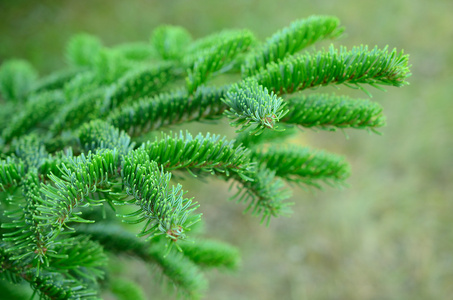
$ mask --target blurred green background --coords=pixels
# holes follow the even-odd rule
[[[382,129],[383,136],[350,130],[343,133],[304,131],[293,141],[345,155],[353,167],[348,189],[339,190],[330,188],[314,193],[296,189],[292,199],[295,203],[291,218],[274,219],[268,228],[259,224],[259,219],[241,213],[245,207],[225,200],[232,194],[222,182],[213,180],[204,183],[194,180],[184,182],[184,188],[201,203],[208,236],[230,242],[242,250],[243,266],[237,274],[209,273],[211,284],[206,299],[452,299],[453,291],[453,193],[450,184],[453,178],[453,41],[453,1],[392,0],[372,1],[347,0],[343,1],[260,1],[244,0],[214,1],[177,0],[157,1],[133,0],[48,1],[0,0],[0,61],[11,58],[26,58],[44,75],[64,66],[64,46],[71,35],[82,31],[99,36],[106,45],[149,39],[152,29],[163,23],[185,26],[196,38],[226,28],[249,28],[263,39],[295,20],[314,14],[336,15],[346,28],[346,36],[334,44],[350,46],[362,44],[395,47],[409,53],[413,76],[409,80],[412,85],[401,88],[389,88],[387,93],[371,89],[375,100],[384,105],[388,126]],[[151,299],[165,299],[157,282],[139,262],[126,262],[133,267],[125,270],[130,279],[140,281]],[[230,134],[225,121],[215,126],[200,129]],[[339,92],[365,98],[366,94],[343,88]],[[189,125],[192,131],[198,130],[198,125]]]

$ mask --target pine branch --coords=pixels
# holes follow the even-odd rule
[[[235,34],[225,36],[223,40],[219,41],[208,50],[203,52],[197,56],[197,58],[189,68],[187,80],[187,87],[189,94],[193,94],[202,84],[206,82],[211,75],[216,72],[222,72],[222,69],[233,61],[237,55],[247,51],[254,40],[254,35],[249,31],[244,30]]]
[[[63,164],[67,164],[70,163],[70,159],[73,155],[72,148],[68,147],[65,151],[59,151],[49,156],[43,161],[38,170],[38,174],[40,177],[41,181],[45,182],[50,174],[52,174],[59,177],[63,174],[61,169]]]
[[[125,131],[131,136],[135,136],[167,126],[197,120],[212,119],[220,117],[226,107],[220,100],[225,93],[225,88],[200,87],[194,95],[189,96],[187,92],[183,90],[179,90],[168,94],[161,94],[153,98],[144,98],[130,105],[126,105],[113,111],[108,115],[106,120],[114,126]]]
[[[305,127],[313,127],[330,130],[336,130],[336,128],[345,128],[368,129],[374,130],[385,125],[385,118],[382,112],[382,106],[377,103],[367,100],[357,99],[353,99],[347,96],[340,96],[324,94],[312,94],[310,95],[303,95],[296,97],[287,99],[287,106],[290,112],[280,121],[289,124],[296,124]]]
[[[41,197],[39,187],[39,180],[36,172],[28,172],[24,179],[23,190],[23,194],[25,198],[25,204],[18,209],[3,213],[10,218],[12,222],[0,224],[2,228],[14,229],[14,231],[3,234],[2,240],[10,244],[5,250],[6,253],[12,253],[9,259],[12,261],[17,260],[26,261],[36,267],[38,275],[41,264],[48,264],[48,260],[46,255],[49,250],[49,253],[54,252],[55,243],[49,240],[39,222],[35,217],[37,213],[36,209],[40,202],[39,199]]]
[[[94,59],[94,63],[93,68],[96,74],[96,80],[101,84],[109,84],[114,82],[120,78],[129,70],[135,67],[137,67],[136,64],[125,58],[121,52],[110,49],[102,49]]]
[[[142,42],[137,42],[133,43],[120,44],[110,49],[117,53],[126,59],[133,62],[140,62],[147,61],[152,59],[156,59],[158,56],[157,50],[150,43]]]
[[[193,66],[200,57],[208,55],[212,50],[214,48],[226,41],[235,37],[239,37],[244,34],[244,30],[236,30],[228,29],[230,30],[225,30],[205,36],[196,40],[189,45],[188,46],[184,53],[183,61],[183,65],[189,67]],[[255,37],[252,41],[251,47],[252,45],[253,47],[256,43]]]
[[[75,101],[84,95],[100,88],[100,80],[97,79],[98,74],[93,69],[89,69],[78,74],[65,84],[63,88],[67,103],[68,102],[73,102]]]
[[[48,158],[48,154],[46,151],[44,146],[37,136],[33,135],[23,137],[14,143],[13,142],[13,147],[15,147],[15,151],[18,158],[24,162],[25,172],[32,170],[30,169],[35,169],[35,170],[39,169],[44,162]]]
[[[70,280],[85,280],[95,284],[97,279],[103,278],[104,274],[104,268],[107,262],[107,257],[104,252],[102,246],[98,243],[89,239],[87,236],[78,236],[59,244],[55,255],[49,254],[50,258],[50,262],[48,267],[46,267],[46,271],[49,272],[61,274],[66,278]]]
[[[55,300],[75,299],[80,300],[86,299],[87,300],[96,300],[101,298],[97,297],[97,292],[91,289],[86,285],[79,281],[67,280],[62,281],[58,278],[56,279],[52,276],[40,276],[32,278],[29,282],[31,286],[34,290],[38,292],[41,297],[44,298]]]
[[[62,89],[66,83],[70,81],[76,76],[86,70],[83,68],[71,68],[66,70],[57,71],[37,80],[30,89],[30,93],[41,93],[47,91]]]
[[[116,149],[120,155],[125,155],[133,149],[134,145],[128,135],[122,131],[121,132],[110,124],[100,120],[96,120],[85,124],[79,129],[79,142],[86,152],[90,151],[94,152],[108,149],[112,150]]]
[[[109,86],[101,85],[94,89],[84,89],[78,90],[78,86],[86,80],[97,80],[95,75],[88,73],[83,77],[76,78],[74,82],[74,86],[68,88],[71,101],[64,109],[60,115],[54,122],[51,129],[54,133],[60,132],[64,129],[71,129],[84,122],[92,120],[101,117],[125,102],[130,102],[141,97],[154,95],[166,84],[173,78],[172,73],[173,64],[167,63],[153,66],[146,66],[130,70],[115,83]],[[76,97],[80,92],[86,93]],[[77,80],[81,80],[78,84]]]
[[[62,164],[61,171],[62,175],[59,177],[53,174],[49,175],[50,183],[42,186],[41,190],[43,197],[41,204],[38,208],[39,214],[38,218],[44,226],[50,225],[52,229],[48,234],[53,239],[57,237],[64,228],[68,222],[89,222],[78,216],[81,214],[76,212],[76,207],[91,205],[98,205],[105,199],[93,199],[92,194],[98,189],[108,192],[114,182],[110,180],[117,175],[119,162],[118,152],[114,151],[106,150],[101,153],[84,155],[74,158],[68,158],[68,162]]]
[[[72,66],[67,70],[36,80],[36,71],[26,62],[15,60],[5,62],[0,68],[0,89],[2,106],[0,110],[0,178],[1,202],[0,277],[12,282],[27,282],[41,299],[96,299],[106,260],[104,250],[117,254],[133,255],[154,266],[187,297],[198,299],[208,284],[200,269],[213,267],[235,269],[239,262],[236,249],[218,242],[198,240],[193,244],[187,243],[189,232],[202,217],[195,211],[200,205],[185,197],[181,185],[170,185],[171,172],[186,171],[196,176],[210,173],[235,185],[238,191],[233,198],[247,203],[247,210],[269,224],[271,217],[289,214],[289,192],[284,182],[319,187],[324,183],[341,186],[349,175],[349,166],[343,157],[296,146],[272,146],[295,131],[296,126],[334,130],[338,128],[376,129],[385,124],[381,106],[370,101],[326,94],[300,95],[283,99],[278,96],[321,86],[342,84],[363,90],[366,84],[376,87],[406,85],[409,75],[408,56],[395,50],[362,47],[331,49],[300,55],[295,54],[321,40],[339,37],[343,30],[335,17],[315,16],[292,23],[259,46],[252,32],[244,30],[225,31],[194,41],[185,29],[175,26],[161,26],[154,31],[150,43],[136,43],[107,48],[96,37],[85,34],[74,36],[68,44],[66,57]],[[164,134],[152,141],[145,141],[146,135],[132,143],[130,138],[184,122],[218,119],[225,115],[242,132],[234,142],[216,135]],[[114,205],[135,205],[135,211],[122,216],[124,222],[143,226],[137,237],[98,216],[105,215],[104,202],[112,206],[110,221],[115,217]],[[226,73],[229,79],[244,79],[222,87],[204,86],[212,77]],[[174,245],[182,252],[170,251]],[[136,239],[144,235],[149,239]]]
[[[94,59],[102,48],[103,47],[101,41],[96,37],[85,33],[81,33],[71,37],[66,47],[66,57],[68,61],[71,65],[81,67],[92,66],[94,62]]]
[[[151,244],[138,239],[132,234],[126,231],[121,227],[117,225],[108,223],[106,224],[96,224],[87,225],[81,224],[76,227],[77,234],[90,235],[91,239],[99,242],[107,250],[117,254],[125,254],[135,256],[152,265],[156,266],[169,281],[179,290],[185,295],[193,299],[198,299],[203,293],[207,285],[207,281],[196,264],[197,263],[186,257],[185,253],[173,252],[167,253],[166,245],[162,239],[155,238]],[[185,249],[189,243],[181,243],[181,247]],[[210,253],[205,253],[209,256],[214,257],[217,255]],[[192,258],[191,254],[187,254]],[[229,260],[234,262],[234,259]],[[226,266],[229,264],[225,262]]]
[[[124,165],[121,172],[127,195],[134,196],[133,200],[128,202],[139,206],[138,210],[123,217],[129,217],[135,219],[127,223],[135,223],[146,222],[138,236],[148,236],[151,238],[157,235],[164,235],[173,246],[177,241],[186,239],[186,232],[191,229],[189,227],[200,220],[201,214],[193,215],[192,213],[197,209],[199,205],[191,199],[183,198],[183,193],[181,185],[169,187],[169,182],[171,178],[171,173],[160,170],[156,162],[152,161],[144,149],[139,149],[132,152],[124,158]]]
[[[235,143],[236,146],[242,145],[242,146],[247,148],[251,148],[260,144],[268,142],[279,142],[296,133],[295,126],[285,126],[285,124],[279,124],[279,127],[282,127],[283,130],[275,131],[277,130],[264,130],[261,134],[257,135],[251,134],[252,130],[248,129],[244,131],[239,133],[236,138]],[[285,117],[282,119],[284,120],[287,118]]]
[[[361,85],[366,84],[376,87],[379,85],[402,86],[408,84],[405,80],[410,76],[408,65],[408,56],[394,49],[389,54],[387,47],[381,50],[376,47],[369,51],[367,46],[360,46],[348,51],[343,47],[338,50],[331,47],[328,52],[321,51],[314,54],[308,54],[296,57],[290,56],[277,63],[271,63],[264,69],[254,76],[258,83],[278,94],[291,93],[301,90],[332,84],[345,84],[351,87],[362,88]]]
[[[173,69],[174,65],[171,63],[163,63],[153,66],[146,66],[132,69],[123,76],[113,85],[110,88],[105,96],[105,99],[101,109],[105,113],[117,107],[123,103],[128,102],[146,96],[154,96],[163,87],[169,82],[174,79]]]
[[[309,46],[322,39],[332,39],[337,38],[343,33],[343,28],[339,27],[340,22],[337,18],[328,16],[310,16],[310,18],[298,20],[292,23],[287,27],[276,33],[266,41],[267,42],[255,50],[246,61],[242,69],[242,73],[244,77],[252,76],[258,72],[271,62],[277,62],[285,58],[286,56],[291,55]]]
[[[0,70],[0,93],[3,98],[8,101],[22,102],[32,87],[34,83],[37,78],[37,71],[27,61],[21,60],[12,59],[2,63]]]
[[[60,274],[48,274],[36,276],[33,268],[19,261],[10,259],[10,254],[5,251],[5,245],[0,244],[0,278],[4,278],[13,283],[19,283],[25,280],[28,282],[33,290],[38,293],[41,298],[57,300],[70,299],[88,299],[92,300],[101,298],[96,297],[97,292],[91,289],[89,289],[87,285],[79,281],[64,279]]]
[[[180,253],[175,252],[171,252],[167,255],[165,254],[161,245],[155,245],[150,248],[149,254],[161,269],[163,274],[169,279],[173,285],[177,286],[181,294],[190,299],[201,299],[208,285],[208,283],[206,279],[194,262],[193,262]]]
[[[156,162],[166,170],[186,169],[192,172],[198,170],[214,174],[219,173],[230,177],[230,172],[246,179],[254,166],[250,163],[249,151],[242,147],[234,147],[234,141],[228,142],[225,137],[221,139],[218,135],[211,135],[208,133],[205,137],[200,134],[194,137],[187,131],[184,135],[181,131],[179,136],[166,135],[162,134],[161,138],[151,142],[146,143],[143,148],[152,160]]]
[[[258,149],[252,150],[252,158],[262,165],[274,171],[276,175],[291,182],[302,183],[320,188],[319,182],[323,182],[333,186],[344,185],[345,179],[349,177],[350,171],[350,167],[343,157],[320,151],[314,151],[308,148],[291,145],[286,147],[271,146],[268,150],[264,151]]]
[[[249,133],[258,135],[263,132],[265,128],[273,129],[277,129],[276,123],[287,113],[283,109],[285,105],[282,99],[277,97],[273,92],[269,93],[267,89],[260,85],[255,81],[251,80],[247,80],[239,84],[234,84],[230,90],[226,94],[224,101],[231,109],[225,111],[225,115],[229,118],[234,120],[229,125],[236,126],[240,125],[243,127],[238,131],[242,131],[251,126],[255,126],[255,128]]]
[[[89,91],[74,99],[63,107],[63,109],[58,116],[54,120],[54,121],[50,127],[50,130],[55,136],[65,130],[73,129],[88,121],[98,118],[100,115],[100,101],[104,98],[107,93],[107,87],[101,86],[96,89]]]
[[[184,52],[186,47],[189,45],[192,40],[190,33],[183,27],[167,25],[163,25],[156,28],[153,32],[151,38],[151,43],[157,51],[161,57],[165,60],[179,60]]]
[[[285,187],[283,182],[279,178],[275,178],[275,172],[263,167],[259,167],[255,173],[251,175],[251,180],[247,180],[237,177],[234,179],[237,184],[238,192],[231,199],[235,200],[238,202],[249,202],[245,212],[251,211],[252,215],[261,215],[261,223],[265,220],[268,225],[271,217],[277,217],[281,215],[285,216],[290,213],[289,207],[292,203],[283,202],[291,196],[291,192]]]
[[[1,160],[0,173],[0,191],[5,191],[12,187],[19,185],[22,179],[25,174],[25,166],[23,162],[13,157],[7,157],[6,160]]]
[[[3,135],[3,134],[7,129],[14,116],[15,116],[19,113],[18,112],[22,107],[17,103],[10,101],[5,103],[1,103],[0,116],[0,134]],[[4,142],[5,142],[1,137],[0,139],[0,152],[3,151],[2,147],[4,146]]]
[[[13,138],[18,137],[28,132],[39,124],[45,121],[57,111],[59,110],[64,101],[64,97],[61,91],[56,90],[56,91],[43,92],[30,97],[26,106],[19,113],[15,114],[2,134],[5,143],[9,143]]]
[[[183,254],[196,264],[203,267],[208,268],[224,268],[232,270],[236,270],[239,266],[240,262],[239,253],[237,249],[229,245],[224,243],[211,240],[201,240],[194,243],[187,243],[181,244]]]
[[[120,278],[112,278],[109,282],[109,288],[111,292],[115,295],[117,300],[127,300],[131,299],[138,300],[145,300],[147,299],[143,290],[140,285],[136,282],[132,280]]]

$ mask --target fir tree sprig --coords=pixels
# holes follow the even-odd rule
[[[279,31],[273,35],[261,46],[256,49],[248,58],[242,68],[242,72],[243,76],[252,76],[271,62],[277,62],[289,55],[292,55],[322,39],[331,39],[338,38],[344,30],[339,25],[340,22],[337,18],[329,16],[310,16],[310,18],[298,20],[293,22],[287,27]]]
[[[98,79],[98,75],[95,70],[91,68],[79,73],[75,76],[63,86],[63,89],[67,102],[72,102],[76,101],[85,94],[90,93],[94,90],[98,89],[101,83]]]
[[[275,172],[262,166],[261,165],[251,177],[252,180],[245,180],[239,177],[236,177],[232,184],[236,184],[238,191],[231,199],[241,202],[248,203],[248,205],[245,212],[251,212],[252,215],[261,215],[261,222],[266,221],[266,224],[269,224],[271,217],[286,216],[291,212],[289,207],[293,203],[285,202],[291,195],[291,191],[285,187],[284,182],[280,179],[275,177]]]
[[[230,245],[220,242],[212,240],[198,240],[194,243],[187,243],[181,244],[182,252],[188,258],[199,266],[206,268],[223,268],[233,270],[237,269],[240,263],[238,250]]]
[[[103,83],[103,79],[95,72],[89,72],[83,73],[76,77],[65,86],[66,97],[72,100],[64,109],[52,124],[51,129],[54,133],[58,133],[65,129],[74,128],[78,124],[98,118],[106,114],[124,102],[131,101],[147,95],[153,95],[173,78],[172,71],[173,65],[169,63],[152,66],[144,66],[128,71],[115,82],[110,85],[105,85],[108,81]],[[120,67],[120,75],[126,67]]]
[[[210,76],[215,72],[219,72],[234,60],[237,55],[246,51],[247,51],[254,40],[254,36],[250,31],[244,30],[235,34],[226,35],[223,40],[219,41],[208,50],[201,53],[193,63],[188,70],[187,84],[187,88],[190,94],[194,93],[198,87],[205,83]]]
[[[12,101],[7,101],[9,102],[3,103],[1,104],[0,115],[0,134],[3,135],[3,134],[7,129],[11,121],[18,112],[20,106],[16,103]],[[3,151],[2,147],[6,146],[4,145],[5,141],[1,137],[0,139],[0,151],[4,152]]]
[[[192,260],[192,256],[189,249],[189,256],[186,256],[185,252],[168,252],[164,238],[155,237],[151,243],[138,239],[131,233],[116,224],[105,223],[87,224],[81,224],[76,226],[76,234],[90,235],[92,239],[102,244],[106,250],[116,254],[122,254],[135,256],[150,264],[153,270],[157,271],[168,281],[182,294],[191,299],[199,299],[204,292],[207,286],[207,281],[200,269],[196,261]],[[225,246],[227,250],[223,250],[225,255],[224,260],[226,264],[221,267],[228,268],[230,262],[236,261],[239,258],[227,257],[228,254],[237,255],[231,246]],[[215,264],[216,253],[206,252],[207,257],[213,257],[212,264]],[[186,249],[186,246],[190,247],[190,243],[181,243],[181,248]],[[201,262],[200,266],[205,266]],[[210,265],[206,260],[205,262]]]
[[[37,171],[49,156],[43,144],[40,140],[36,135],[29,135],[25,136],[13,143],[13,148],[15,148],[15,152],[16,156],[24,162],[25,172],[27,172],[33,169]]]
[[[214,174],[220,173],[230,177],[230,172],[246,179],[247,181],[248,175],[253,169],[253,164],[250,162],[249,151],[241,146],[234,147],[234,141],[227,141],[224,136],[221,140],[219,135],[210,135],[209,133],[205,136],[199,134],[194,137],[189,133],[180,132],[180,134],[175,136],[162,134],[161,138],[151,142],[146,143],[143,148],[152,160],[158,163],[166,170],[186,169],[193,173],[197,170]]]
[[[213,48],[226,41],[235,37],[239,37],[244,34],[244,30],[234,29],[226,29],[221,31],[205,36],[194,41],[185,49],[184,54],[183,61],[183,65],[189,67],[193,66],[195,62],[200,58],[198,57],[204,56],[211,52]],[[258,42],[253,38],[251,46],[253,47]]]
[[[114,82],[123,76],[126,72],[132,68],[136,67],[136,64],[123,56],[123,53],[110,48],[106,48],[99,51],[98,55],[94,58],[94,62],[92,70],[96,73],[96,81],[99,81],[99,84],[109,84]]]
[[[243,131],[250,126],[255,126],[250,132],[250,134],[259,134],[266,128],[273,129],[277,129],[276,123],[288,112],[284,110],[285,103],[282,98],[279,97],[272,92],[269,93],[267,89],[260,85],[255,80],[247,80],[239,84],[234,84],[228,92],[227,92],[223,101],[231,108],[225,111],[225,115],[229,118],[233,120],[230,124],[233,126],[242,126],[239,131]]]
[[[274,171],[276,176],[283,178],[288,181],[305,184],[320,188],[320,181],[333,186],[344,185],[344,181],[349,177],[350,171],[350,167],[344,157],[320,151],[316,151],[306,147],[301,147],[293,145],[287,146],[271,146],[265,151],[257,148],[252,151],[252,158],[260,164],[269,169]]]
[[[9,124],[2,133],[3,138],[5,143],[9,143],[13,138],[21,136],[29,131],[39,123],[42,123],[49,119],[55,112],[59,110],[64,102],[64,96],[62,92],[58,90],[53,91],[43,92],[29,97],[28,104],[24,109],[13,115],[13,117]]]
[[[38,176],[40,176],[40,180],[45,183],[51,173],[56,176],[62,176],[62,166],[64,163],[68,164],[71,157],[73,157],[73,152],[71,146],[64,151],[58,151],[44,159],[38,170]],[[47,146],[46,149],[47,151]]]
[[[41,203],[37,208],[40,214],[39,218],[44,226],[49,225],[53,228],[49,234],[52,238],[56,238],[65,227],[68,222],[89,222],[79,216],[81,212],[77,212],[77,207],[92,205],[99,205],[104,199],[96,199],[92,196],[98,189],[108,191],[113,184],[111,178],[118,175],[119,157],[117,151],[106,150],[101,153],[84,155],[74,158],[68,158],[68,162],[62,164],[60,177],[52,174],[48,176],[52,182],[42,186],[41,190],[43,197]]]
[[[66,46],[66,58],[71,65],[79,67],[89,67],[93,66],[95,58],[103,47],[102,42],[95,36],[85,33],[79,33],[81,34],[74,35],[69,41]]]
[[[157,59],[158,55],[157,51],[153,45],[149,43],[145,42],[134,42],[128,43],[118,45],[111,48],[111,50],[119,54],[124,58],[130,61],[135,62],[143,62],[150,61],[154,59]]]
[[[0,70],[0,95],[6,100],[11,101],[20,102],[24,101],[28,93],[31,89],[38,76],[37,72],[29,62],[22,60],[13,59],[7,61],[1,65]]]
[[[97,80],[97,76],[92,73],[86,73],[86,78],[82,76],[74,78],[74,86],[67,87],[67,92],[74,100],[66,106],[59,116],[54,122],[51,128],[53,132],[57,133],[65,129],[74,128],[78,124],[104,116],[117,107],[125,102],[130,102],[141,97],[154,95],[166,84],[173,78],[172,73],[173,64],[169,63],[166,63],[155,66],[145,66],[133,69],[126,73],[114,83],[110,85],[101,85],[94,89],[83,87],[85,80]],[[79,89],[79,85],[83,86]],[[69,85],[73,84],[71,81]]]
[[[32,267],[17,260],[10,260],[11,254],[6,252],[5,249],[6,245],[0,243],[0,277],[14,283],[19,283],[24,281],[28,282],[35,293],[38,293],[41,298],[48,299],[62,300],[65,299],[100,299],[96,297],[96,291],[90,289],[84,284],[82,282],[65,280],[56,274],[52,275],[36,275]]]
[[[102,299],[97,296],[97,291],[93,289],[86,284],[80,281],[68,280],[61,278],[61,276],[37,276],[35,277],[27,277],[26,279],[30,284],[33,290],[39,294],[41,298],[45,298],[55,300],[75,299],[88,300],[98,300]]]
[[[207,284],[201,268],[236,268],[239,261],[236,249],[220,243],[196,238],[193,244],[185,242],[189,237],[188,233],[201,218],[197,203],[185,197],[181,185],[170,185],[171,176],[181,171],[201,176],[210,173],[235,185],[238,193],[232,198],[247,204],[246,210],[260,216],[263,222],[288,213],[290,192],[284,182],[323,188],[323,183],[341,187],[349,175],[349,166],[343,157],[302,147],[283,144],[282,139],[295,132],[296,126],[332,130],[339,128],[362,128],[374,131],[385,123],[381,106],[370,101],[325,94],[297,95],[291,98],[283,95],[311,88],[341,84],[356,88],[406,85],[409,75],[408,56],[396,50],[362,47],[330,49],[301,55],[296,53],[319,41],[338,38],[343,30],[335,17],[315,16],[291,23],[261,45],[248,30],[229,30],[193,41],[186,29],[175,26],[161,26],[154,31],[150,43],[131,43],[108,48],[95,36],[84,34],[73,37],[67,47],[68,69],[37,80],[36,71],[26,62],[15,60],[3,63],[0,69],[0,87],[2,107],[0,111],[0,178],[2,225],[0,244],[0,276],[11,282],[26,281],[42,299],[97,299],[106,258],[104,249],[116,255],[124,254],[136,256],[155,268],[188,298],[199,298]],[[236,141],[209,134],[164,134],[152,141],[147,141],[146,133],[159,131],[164,127],[188,122],[218,119],[225,115],[241,132]],[[139,239],[118,226],[107,222],[99,215],[109,215],[108,222],[116,220],[114,212],[97,209],[108,207],[105,202],[115,211],[114,205],[134,205],[135,212],[117,211],[126,223],[144,225],[138,235],[149,239]],[[210,79],[226,73],[225,78],[239,80],[220,87],[205,86]],[[170,251],[174,245],[183,252]]]
[[[47,91],[56,90],[62,89],[66,83],[70,81],[77,75],[86,70],[85,68],[79,68],[71,68],[55,72],[48,75],[39,79],[34,83],[30,89],[30,93],[39,93]]]
[[[101,87],[88,91],[76,98],[71,102],[65,105],[60,113],[54,120],[50,127],[50,131],[55,135],[60,134],[63,130],[67,130],[76,128],[85,122],[98,118],[100,115],[101,100],[104,100],[107,93],[107,86],[101,86]]]
[[[111,278],[108,283],[109,290],[114,294],[117,300],[127,300],[131,299],[140,300],[147,300],[143,289],[135,280],[127,279],[123,277],[121,278]]]
[[[164,276],[168,279],[171,284],[169,288],[177,287],[178,294],[184,296],[184,298],[193,299],[201,299],[208,286],[208,282],[206,278],[194,262],[181,253],[173,252],[167,253],[163,251],[165,248],[158,244],[154,244],[149,250],[149,255],[161,271]]]
[[[122,103],[146,96],[151,96],[155,94],[166,84],[174,78],[174,74],[172,72],[174,65],[171,63],[159,63],[161,64],[150,66],[145,66],[132,69],[123,76],[114,84],[108,89],[102,108],[103,111],[108,111],[117,107]]]
[[[39,186],[40,183],[36,172],[28,172],[24,179],[23,190],[23,194],[26,202],[20,207],[4,213],[13,221],[9,223],[3,223],[1,227],[14,230],[14,231],[3,234],[3,241],[10,244],[5,250],[6,253],[14,253],[8,258],[11,260],[19,260],[31,262],[36,269],[38,275],[41,264],[48,265],[47,253],[55,252],[54,248],[55,243],[50,241],[44,230],[40,225],[39,220],[34,217],[37,215],[37,208],[41,196]]]
[[[78,136],[79,142],[86,152],[104,151],[105,149],[116,150],[120,156],[128,154],[133,148],[135,144],[131,142],[131,138],[123,131],[120,131],[111,125],[101,120],[96,120],[84,124],[79,130]]]
[[[287,138],[296,134],[296,127],[291,125],[285,126],[285,124],[280,123],[279,126],[281,126],[283,130],[264,130],[260,135],[254,135],[250,133],[253,130],[248,129],[239,133],[235,139],[235,145],[241,145],[247,148],[252,148],[259,145],[263,143],[272,142],[283,142]]]
[[[1,160],[0,171],[0,191],[5,191],[12,187],[17,186],[22,180],[25,173],[25,166],[23,162],[15,157],[8,157],[4,160]]]
[[[341,96],[325,94],[312,94],[310,95],[302,95],[286,99],[288,109],[289,113],[282,118],[281,122],[289,124],[295,124],[309,128],[313,127],[322,129],[333,130],[337,128],[345,128],[368,129],[373,131],[377,128],[385,126],[385,118],[383,115],[381,104],[364,99],[353,99],[347,96]]]
[[[395,49],[389,52],[387,47],[380,49],[376,47],[369,51],[367,46],[353,47],[350,51],[343,47],[338,50],[332,47],[327,51],[320,51],[314,54],[307,54],[299,56],[290,56],[277,63],[271,63],[264,69],[254,76],[259,84],[278,94],[292,93],[300,90],[333,84],[344,84],[351,87],[363,89],[362,85],[367,84],[372,86],[378,88],[378,85],[401,86],[408,84],[406,80],[410,75],[408,64],[408,55],[404,55],[403,52],[399,52]]]
[[[138,236],[148,236],[151,238],[157,235],[163,235],[170,241],[178,247],[176,241],[186,239],[186,233],[192,225],[200,220],[201,214],[192,214],[198,207],[197,203],[189,199],[183,197],[184,193],[180,184],[170,187],[169,182],[171,178],[171,173],[165,172],[159,168],[156,162],[152,161],[146,151],[142,149],[137,149],[124,158],[124,164],[121,171],[123,183],[126,187],[126,193],[135,198],[129,202],[139,206],[139,210],[124,216],[135,219],[127,222],[132,223],[146,222]]]
[[[225,93],[225,87],[216,88],[212,87],[200,87],[194,95],[190,95],[184,90],[179,90],[169,93],[160,94],[152,98],[144,98],[132,104],[123,106],[109,113],[105,120],[118,128],[125,131],[131,136],[135,136],[167,126],[192,121],[219,118],[227,106],[221,100]]]
[[[83,71],[77,74],[67,82],[64,85],[62,89],[64,93],[67,102],[72,102],[77,101],[77,99],[83,95],[92,91],[99,88],[100,83],[97,79],[97,75],[95,71],[87,68]]]
[[[78,237],[73,237],[58,246],[56,254],[51,257],[49,265],[46,269],[47,272],[62,274],[69,280],[86,280],[92,283],[95,283],[97,279],[103,278],[104,274],[104,268],[107,262],[107,257],[101,245],[95,241],[90,240],[88,236],[76,236]]]
[[[156,49],[161,58],[165,60],[179,60],[182,56],[186,48],[192,40],[190,33],[184,28],[179,26],[166,25],[162,25],[153,30],[151,37],[151,42],[152,46]]]

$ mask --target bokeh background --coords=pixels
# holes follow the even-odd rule
[[[248,28],[264,39],[294,20],[314,14],[336,15],[346,28],[346,36],[334,44],[350,46],[363,44],[395,47],[409,53],[413,76],[409,80],[411,84],[403,88],[389,88],[387,93],[372,89],[373,99],[384,106],[388,125],[381,130],[382,136],[361,131],[348,130],[344,133],[306,131],[299,134],[295,142],[341,154],[347,157],[352,166],[352,175],[348,181],[349,187],[341,190],[330,188],[315,192],[296,189],[292,199],[294,214],[289,218],[274,219],[268,227],[259,224],[259,219],[241,213],[245,206],[226,201],[232,194],[222,182],[214,180],[204,182],[189,180],[182,184],[202,205],[207,236],[223,240],[239,247],[242,253],[242,267],[237,273],[229,274],[213,271],[208,274],[211,283],[205,299],[452,299],[453,287],[453,103],[453,1],[448,0],[314,1],[300,0],[294,1],[248,0],[208,1],[182,0],[150,1],[140,0],[78,1],[44,0],[40,1],[0,0],[0,61],[11,58],[26,58],[44,75],[65,65],[64,48],[69,36],[82,31],[99,36],[106,46],[126,42],[149,40],[151,30],[162,23],[185,26],[196,38],[226,28]],[[123,270],[124,275],[141,282],[150,299],[173,299],[163,293],[157,281],[145,267],[134,261],[119,261],[114,264],[132,266]],[[207,130],[231,134],[225,121],[213,126],[189,125],[190,131]],[[366,94],[342,88],[339,92],[365,98]]]

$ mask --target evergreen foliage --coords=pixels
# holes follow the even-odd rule
[[[13,59],[15,60],[10,60],[3,63],[0,68],[0,92],[4,100],[11,101],[19,102],[23,101],[26,96],[32,88],[33,85],[38,76],[36,70],[26,61]]]
[[[230,123],[233,126],[238,125],[242,125],[241,131],[254,124],[256,129],[249,133],[259,134],[261,132],[266,128],[275,129],[275,123],[288,111],[283,111],[284,106],[285,104],[282,98],[278,97],[273,93],[269,93],[267,89],[260,85],[256,81],[248,80],[238,85],[233,85],[229,92],[227,92],[224,102],[231,108],[224,113],[228,118],[236,120]]]
[[[197,210],[204,200],[187,198],[181,184],[170,181],[185,175],[202,178],[211,175],[229,182],[237,190],[231,198],[247,204],[245,209],[268,223],[274,218],[289,214],[291,191],[286,183],[321,188],[323,183],[342,187],[351,171],[344,157],[285,142],[286,137],[297,133],[295,126],[333,130],[347,128],[375,130],[385,124],[381,106],[373,101],[332,94],[305,94],[300,91],[328,85],[344,85],[365,90],[365,86],[405,86],[409,75],[408,56],[399,51],[361,46],[348,50],[331,46],[328,50],[299,52],[320,40],[338,38],[343,31],[338,19],[328,16],[314,16],[292,23],[261,44],[249,30],[228,30],[195,40],[184,28],[166,25],[156,28],[151,35],[151,43],[132,43],[108,48],[96,37],[82,33],[71,38],[66,49],[68,68],[38,79],[36,71],[26,62],[17,60],[5,61],[0,68],[1,117],[0,210],[2,214],[0,249],[0,277],[12,283],[27,282],[35,294],[44,299],[99,299],[102,290],[109,289],[121,299],[133,294],[137,299],[144,298],[139,286],[127,280],[105,276],[108,254],[133,256],[143,261],[186,298],[197,299],[202,297],[208,283],[204,273],[211,268],[236,269],[239,265],[238,249],[221,242],[203,239],[196,229],[203,217]],[[195,121],[216,120],[223,117],[229,118],[232,126],[239,126],[236,138],[232,139],[215,134],[163,133],[162,128]],[[128,224],[140,224],[142,228],[136,235],[128,231]],[[216,76],[223,85],[213,83]]]
[[[289,113],[283,118],[282,122],[289,124],[296,124],[301,126],[310,128],[312,127],[329,130],[335,130],[338,128],[346,128],[367,129],[374,130],[385,125],[385,118],[382,112],[382,107],[378,103],[367,100],[353,99],[347,96],[342,96],[323,94],[313,94],[309,95],[301,95],[287,99],[289,109]]]

